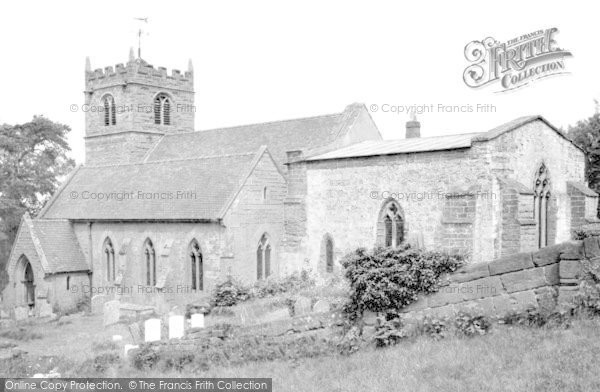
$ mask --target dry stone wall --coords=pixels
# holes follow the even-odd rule
[[[590,237],[580,241],[571,241],[547,247],[537,251],[520,253],[487,262],[468,265],[443,278],[440,290],[434,294],[422,297],[402,310],[408,316],[421,316],[448,317],[460,311],[499,317],[514,312],[524,311],[530,308],[550,311],[570,303],[577,292],[582,275],[582,261],[587,260],[600,263],[600,237]]]

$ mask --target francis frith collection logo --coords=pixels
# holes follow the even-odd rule
[[[503,92],[523,87],[534,81],[551,76],[565,73],[565,58],[573,55],[569,52],[557,46],[555,38],[558,29],[554,27],[544,30],[540,30],[520,36],[502,43],[490,37],[484,39],[480,41],[472,41],[465,46],[464,54],[466,59],[471,63],[464,71],[463,78],[466,85],[472,88],[478,88],[496,83],[500,85],[498,92]]]

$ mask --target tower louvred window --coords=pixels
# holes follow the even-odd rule
[[[164,94],[160,94],[155,97],[154,104],[154,108],[155,124],[160,125],[171,125],[171,103],[170,98]]]

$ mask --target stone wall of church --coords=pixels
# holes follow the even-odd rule
[[[405,221],[405,231],[408,239],[420,238],[424,247],[466,252],[476,261],[487,257],[479,239],[488,234],[483,229],[489,225],[488,204],[492,203],[491,182],[486,171],[486,157],[477,149],[458,150],[311,162],[307,163],[306,179],[307,183],[306,208],[306,253],[314,269],[318,269],[317,262],[322,259],[320,254],[322,238],[329,234],[335,242],[334,254],[337,261],[344,254],[358,247],[371,247],[375,245],[377,234],[377,221],[384,203],[391,198],[399,202]]]
[[[106,294],[108,298],[116,298],[122,293],[123,300],[136,303],[156,305],[163,299],[177,303],[187,303],[195,298],[207,295],[222,274],[221,258],[227,251],[224,241],[226,229],[217,223],[173,223],[129,222],[97,223],[74,223],[74,230],[86,258],[92,265],[92,287],[80,287],[92,296]],[[190,243],[195,239],[199,243],[203,258],[204,292],[191,292],[191,266],[188,255]],[[152,242],[156,256],[157,280],[164,291],[160,294],[155,288],[146,286],[146,273],[144,245],[148,238]],[[116,276],[122,275],[119,286],[107,280],[107,267],[103,247],[107,237],[111,240],[115,253]]]
[[[532,190],[536,174],[542,163],[547,167],[550,183],[550,195],[548,214],[548,245],[559,243],[570,239],[572,229],[570,199],[567,187],[569,181],[585,183],[585,157],[583,152],[566,139],[560,136],[543,122],[538,120],[506,133],[488,142],[476,143],[477,147],[485,151],[491,158],[490,170],[497,177],[510,179],[518,182],[528,189]],[[503,225],[497,225],[496,256],[506,255],[511,253],[533,249],[537,238],[533,233],[535,226],[530,225],[534,217],[532,211],[511,218]],[[506,200],[495,205],[495,215],[506,217],[511,214],[511,208],[517,209],[518,201]],[[500,196],[505,194],[497,183]],[[529,196],[525,199],[530,200]]]
[[[336,258],[359,246],[372,247],[376,241],[377,217],[387,199],[392,198],[399,202],[405,217],[405,230],[409,240],[417,238],[426,248],[466,253],[473,262],[495,259],[509,254],[536,249],[536,244],[532,189],[535,173],[544,161],[550,175],[551,195],[548,211],[548,229],[549,245],[570,239],[572,209],[567,189],[567,181],[584,181],[584,157],[582,152],[541,121],[536,121],[487,141],[477,141],[468,149],[306,162],[306,195],[303,201],[306,205],[305,241],[301,250],[315,267],[321,258],[320,245],[325,235],[331,235],[336,245]]]
[[[286,273],[286,266],[282,258],[284,222],[284,212],[283,203],[286,192],[286,183],[284,178],[268,155],[263,155],[230,209],[223,221],[228,229],[225,242],[231,244],[230,253],[224,256],[223,260],[227,273],[249,283],[254,282],[257,277],[257,248],[262,236],[265,234],[271,247],[271,275],[276,276]]]

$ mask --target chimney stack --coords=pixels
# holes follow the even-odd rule
[[[413,113],[411,116],[411,120],[407,121],[406,124],[406,138],[419,138],[420,136],[420,123],[416,118],[416,117]]]

